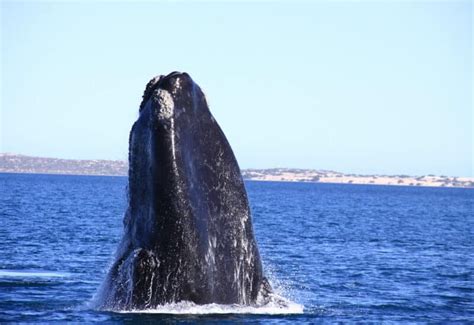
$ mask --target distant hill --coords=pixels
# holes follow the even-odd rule
[[[80,160],[66,159],[48,158],[11,154],[0,154],[0,172],[9,173],[33,173],[56,174],[91,175],[124,176],[126,176],[128,172],[128,165],[126,162],[117,160]]]
[[[474,187],[474,178],[462,177],[455,177],[428,175],[420,176],[398,175],[369,175],[347,174],[335,171],[325,170],[297,169],[285,168],[274,168],[270,169],[248,169],[242,170],[242,175],[245,180],[267,181],[304,182],[333,183],[379,185],[416,186],[457,187]],[[126,161],[112,160],[81,160],[48,158],[2,153],[0,157],[0,173],[41,173],[45,174],[86,175],[127,176],[128,172],[128,165]]]

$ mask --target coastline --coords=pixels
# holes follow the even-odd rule
[[[292,168],[270,168],[266,169],[241,169],[243,180],[258,181],[289,182],[343,184],[373,185],[424,187],[443,187],[466,188],[474,188],[474,177],[457,177],[429,175],[416,176],[408,175],[372,175],[350,174],[329,170],[323,170]],[[0,173],[32,174],[88,176],[115,176],[128,177],[128,165],[126,161],[118,160],[81,160],[49,158],[12,154],[0,153]]]
[[[313,183],[347,184],[370,185],[402,186],[417,187],[445,187],[470,188],[474,188],[474,178],[464,177],[455,177],[428,175],[419,176],[401,175],[367,175],[347,174],[331,171],[305,170],[277,169],[270,169],[268,170],[242,170],[244,178],[253,180],[266,181],[308,182]]]
[[[427,185],[419,185],[397,184],[385,184],[381,183],[377,184],[359,183],[354,183],[356,182],[351,183],[335,182],[322,182],[302,181],[274,180],[247,179],[244,179],[244,181],[258,182],[279,183],[296,183],[315,184],[336,185],[359,186],[372,186],[376,187],[381,186],[398,187],[421,188],[419,187],[426,188],[439,188],[450,189],[448,188],[455,189],[474,189],[474,186],[449,186]]]
[[[409,187],[414,187],[443,188],[453,188],[474,189],[474,186],[457,186],[453,185],[449,186],[431,185],[416,185],[402,184],[380,183],[347,182],[316,181],[294,180],[284,180],[264,179],[244,178],[244,181],[260,182],[287,183],[295,183],[318,184],[323,184],[358,185],[381,186]],[[47,175],[58,176],[74,176],[97,177],[120,177],[127,178],[129,175],[119,174],[89,174],[81,173],[47,172],[31,172],[5,171],[0,168],[0,175],[4,174],[21,175],[42,175],[49,176]]]

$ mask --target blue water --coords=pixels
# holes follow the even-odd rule
[[[88,306],[111,262],[122,230],[122,215],[126,206],[126,177],[110,177],[34,175],[0,174],[0,321],[58,321],[80,322],[104,321],[125,323],[134,322],[233,322],[280,323],[334,321],[352,322],[455,321],[474,322],[474,190],[468,189],[258,182],[246,182],[253,213],[255,232],[266,270],[277,290],[290,299],[304,306],[303,314],[287,315],[185,315],[125,314],[95,311]]]

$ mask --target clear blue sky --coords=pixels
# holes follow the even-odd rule
[[[206,93],[213,113],[226,134],[242,168],[291,167],[326,169],[357,173],[473,175],[472,28],[473,5],[470,1],[331,2],[189,3],[127,3],[93,2],[69,3],[3,2],[1,6],[1,151],[41,156],[88,159],[127,159],[129,129],[136,118],[143,90],[150,77],[176,70],[188,72]]]

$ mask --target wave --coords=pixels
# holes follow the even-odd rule
[[[120,313],[133,313],[156,314],[181,315],[203,315],[236,314],[270,315],[303,314],[304,306],[287,300],[280,297],[278,300],[270,302],[261,306],[227,305],[211,303],[213,304],[200,305],[187,301],[162,305],[152,309],[136,310],[116,310],[112,312]],[[283,299],[285,303],[281,303]]]
[[[25,278],[29,278],[33,277],[37,278],[39,277],[43,278],[62,277],[66,277],[70,276],[66,273],[63,273],[51,271],[47,271],[27,270],[7,270],[3,269],[5,270],[0,270],[0,278],[2,277],[7,278],[5,277]]]

